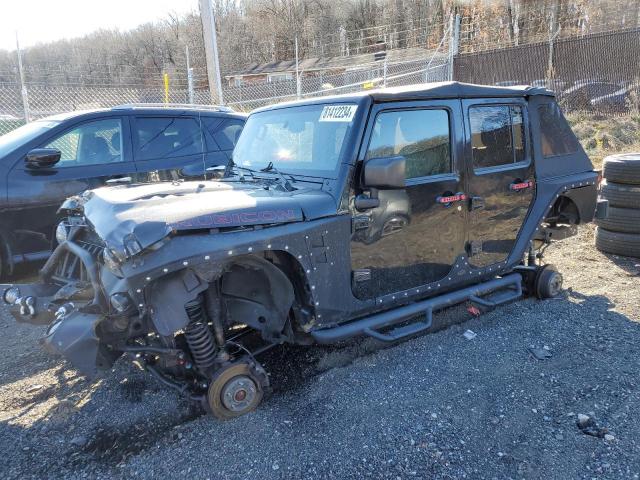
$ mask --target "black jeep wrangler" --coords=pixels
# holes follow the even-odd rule
[[[269,347],[286,342],[301,344],[338,342],[360,334],[391,343],[432,329],[433,311],[465,301],[488,308],[529,294],[544,298],[559,294],[562,278],[551,267],[538,265],[541,250],[551,239],[571,234],[577,224],[591,221],[597,211],[606,214],[606,203],[597,203],[597,175],[548,90],[529,87],[493,87],[454,83],[444,83],[309,100],[267,107],[251,113],[222,180],[105,187],[68,199],[60,209],[69,216],[70,232],[43,267],[40,283],[8,287],[3,296],[18,321],[49,325],[43,343],[88,375],[107,368],[125,352],[162,382],[203,403],[218,418],[232,418],[257,407],[270,381],[255,356]]]

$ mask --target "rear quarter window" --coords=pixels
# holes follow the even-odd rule
[[[483,105],[469,107],[469,119],[471,130],[471,141],[474,170],[504,166],[524,162],[526,158],[524,115],[522,107],[518,105]]]
[[[136,123],[135,134],[137,138],[137,145],[136,160],[147,160],[185,156],[202,153],[203,149],[200,125],[196,119],[189,117],[136,117]]]
[[[238,119],[225,119],[221,121],[217,119],[206,120],[205,124],[207,129],[221,150],[233,150],[244,126],[245,121]]]
[[[574,153],[579,150],[579,145],[577,140],[561,111],[559,107],[556,103],[548,103],[538,106],[538,113],[540,124],[542,151],[544,157],[550,157]]]

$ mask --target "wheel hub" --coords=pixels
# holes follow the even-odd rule
[[[206,397],[206,407],[216,417],[224,420],[234,418],[254,410],[261,401],[264,395],[264,391],[269,385],[268,378],[261,366],[253,361],[238,361],[222,367],[216,372],[211,379]]]
[[[550,282],[549,289],[552,297],[558,295],[562,289],[562,277],[558,274],[556,274],[551,280]]]
[[[228,409],[233,412],[239,413],[251,407],[257,395],[257,387],[254,381],[246,375],[240,375],[229,380],[223,388],[221,394],[223,405]]]

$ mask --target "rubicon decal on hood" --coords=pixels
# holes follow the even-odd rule
[[[170,224],[170,227],[177,230],[207,228],[215,228],[255,224],[262,224],[283,223],[302,220],[302,212],[291,209],[280,209],[276,210],[266,210],[231,213],[227,214],[223,213],[207,214],[184,220]]]

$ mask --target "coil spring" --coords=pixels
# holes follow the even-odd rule
[[[201,299],[185,304],[185,309],[190,321],[189,325],[185,328],[184,333],[187,342],[191,351],[192,356],[198,368],[202,370],[210,367],[214,364],[216,357],[216,348],[212,332],[208,326],[203,304]]]

